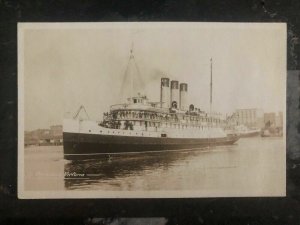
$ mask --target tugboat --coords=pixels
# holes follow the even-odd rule
[[[84,120],[73,118],[64,120],[63,131],[64,158],[69,160],[95,158],[105,155],[138,153],[181,150],[191,150],[205,147],[221,145],[233,145],[239,138],[239,136],[227,135],[224,129],[226,121],[221,118],[221,114],[211,113],[211,107],[209,112],[202,111],[191,104],[187,106],[188,83],[180,83],[176,80],[171,80],[166,77],[162,77],[160,87],[160,102],[151,102],[146,96],[139,93],[127,99],[126,103],[111,106],[109,112],[105,113],[102,121]],[[210,105],[212,104],[212,59],[211,62],[211,86]],[[130,60],[134,60],[133,51],[131,50]]]

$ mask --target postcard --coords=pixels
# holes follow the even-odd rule
[[[223,23],[179,22],[103,22],[97,23],[18,23],[18,197],[27,199],[64,198],[184,198],[286,196],[286,86],[287,72],[286,63],[286,23]]]

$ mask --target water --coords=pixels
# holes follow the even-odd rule
[[[77,190],[126,191],[155,191],[159,190],[168,191],[197,191],[204,196],[260,196],[264,195],[271,196],[285,194],[285,151],[283,138],[266,138],[256,137],[240,139],[235,145],[215,147],[190,151],[185,151],[150,153],[125,155],[121,155],[110,158],[105,157],[101,159],[74,161],[63,160],[63,146],[45,146],[25,148],[25,190],[38,191],[48,190],[52,191],[61,190],[73,191]]]

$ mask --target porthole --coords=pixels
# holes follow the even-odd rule
[[[91,130],[88,131],[91,132]]]

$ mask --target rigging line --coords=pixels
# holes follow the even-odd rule
[[[88,119],[90,119],[90,118],[84,106],[82,105],[81,105],[74,116],[73,115],[73,119],[77,119],[82,109],[83,109]]]
[[[124,87],[125,83],[128,76],[128,73],[130,62],[132,55],[132,54],[130,54],[129,59],[127,63],[127,64],[124,75],[121,88],[120,93],[121,97],[123,93],[122,94]],[[132,49],[129,51],[132,53]]]
[[[139,80],[140,80],[143,87],[144,87],[145,84],[144,83],[143,79],[142,79],[140,71],[135,59],[134,57],[133,61],[134,59],[135,66],[137,70],[139,78]]]
[[[83,107],[83,108],[88,118],[89,120],[90,118],[84,106]]]
[[[139,82],[140,80],[142,86],[144,87],[145,84],[144,83],[142,79],[140,71],[134,56],[133,52],[134,46],[134,42],[132,42],[131,51],[130,50],[131,54],[131,59],[133,59],[134,63],[135,66],[138,73],[138,74]]]
[[[82,104],[78,109],[73,117],[73,119],[77,119],[78,116],[81,110],[82,106]]]

